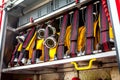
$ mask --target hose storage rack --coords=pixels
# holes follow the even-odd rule
[[[115,46],[111,48],[112,49],[107,51],[95,50],[94,49],[93,54],[87,55],[82,55],[70,58],[69,54],[68,57],[68,58],[57,60],[59,59],[54,58],[54,60],[50,60],[38,63],[21,65],[17,66],[8,67],[9,63],[11,59],[10,59],[15,48],[16,43],[17,43],[15,39],[19,34],[19,32],[21,36],[22,33],[21,32],[26,31],[30,31],[29,29],[33,28],[35,25],[35,27],[39,26],[43,26],[42,23],[45,23],[44,27],[45,26],[52,25],[52,21],[54,18],[57,26],[56,32],[60,26],[61,25],[64,18],[62,15],[67,12],[72,15],[69,19],[73,18],[74,14],[74,10],[77,8],[79,10],[83,11],[82,14],[85,14],[86,8],[86,6],[92,3],[93,4],[98,4],[96,8],[97,10],[99,6],[99,2],[100,4],[101,0],[79,0],[79,3],[77,3],[73,0],[47,0],[43,1],[41,0],[37,2],[38,1],[29,0],[30,2],[28,3],[24,0],[21,2],[17,2],[20,4],[14,5],[15,3],[12,4],[8,2],[8,5],[7,3],[5,9],[5,13],[7,16],[6,21],[8,21],[4,23],[4,27],[6,25],[6,37],[3,47],[5,46],[5,48],[2,54],[4,55],[3,58],[3,64],[2,73],[13,73],[17,74],[21,73],[26,74],[41,74],[57,72],[71,71],[74,70],[74,66],[71,64],[69,63],[73,62],[77,62],[79,64],[77,65],[83,66],[88,65],[89,60],[95,58],[97,59],[95,60],[97,61],[93,62],[93,65],[91,69],[104,68],[109,68],[114,66],[118,66],[117,62],[116,57],[118,54],[116,54],[117,50],[116,50]],[[86,17],[82,18],[83,22],[84,21]],[[60,20],[59,24],[56,22]],[[65,68],[70,68],[70,70],[68,70]],[[78,54],[81,54],[81,52],[78,52]],[[42,2],[41,4],[37,4],[41,2]],[[31,6],[31,3],[35,3],[33,4]],[[94,8],[95,12],[97,11]],[[82,10],[85,9],[85,11]],[[51,20],[51,22],[48,21]],[[71,20],[70,24],[72,22]],[[42,30],[44,31],[43,28]],[[33,36],[35,35],[34,33]],[[22,39],[24,40],[23,37]],[[53,31],[55,31],[54,29]],[[45,33],[44,35],[46,35]],[[55,35],[54,37],[56,37]],[[63,3],[65,4],[62,4]],[[84,22],[83,23],[84,25]],[[60,30],[59,31],[60,33]],[[37,36],[37,33],[36,34]],[[59,36],[59,33],[58,34]]]

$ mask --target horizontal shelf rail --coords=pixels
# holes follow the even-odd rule
[[[110,51],[108,52],[97,53],[95,54],[82,56],[78,57],[65,59],[53,61],[45,62],[37,64],[26,65],[22,66],[15,67],[7,68],[2,69],[2,72],[9,72],[19,70],[31,69],[35,68],[33,69],[38,68],[42,67],[40,68],[44,67],[56,65],[64,64],[69,63],[74,61],[78,61],[76,62],[81,61],[86,61],[94,58],[99,59],[100,58],[104,58],[116,56],[116,51]]]

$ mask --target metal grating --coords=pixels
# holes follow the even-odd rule
[[[23,16],[22,15],[19,19],[19,26],[23,25],[30,22],[29,21],[29,20],[31,16],[34,20],[38,19],[38,18],[43,16],[53,11],[52,10],[51,2],[47,3],[49,4],[44,5],[37,9],[32,11],[33,12],[28,13]]]
[[[41,17],[51,12],[52,12],[52,7],[51,2],[47,4],[42,6],[41,8],[40,6],[39,13],[39,17]]]
[[[58,9],[68,5],[74,2],[74,0],[54,0],[42,6],[37,9],[32,11],[33,12],[28,13],[23,16],[20,17],[19,21],[19,25],[17,26],[21,26],[27,24],[25,23],[29,23],[29,18],[32,17],[33,17],[34,21],[35,20],[48,14]],[[30,4],[25,3],[26,5],[26,6]],[[32,3],[32,2],[31,1],[31,3]]]
[[[53,10],[55,10],[65,6],[69,4],[74,2],[74,0],[53,0]]]

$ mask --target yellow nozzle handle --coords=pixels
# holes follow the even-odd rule
[[[94,60],[95,62],[96,58],[94,58],[89,61],[89,65],[84,67],[78,67],[77,63],[76,62],[72,62],[70,63],[74,65],[76,70],[84,70],[91,69],[92,68],[92,64]]]

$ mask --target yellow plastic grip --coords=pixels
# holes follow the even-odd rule
[[[93,60],[94,61],[96,61],[96,58],[94,58],[89,61],[89,65],[84,67],[78,67],[77,63],[76,62],[72,62],[70,63],[74,65],[76,70],[85,70],[93,68],[92,67]]]

